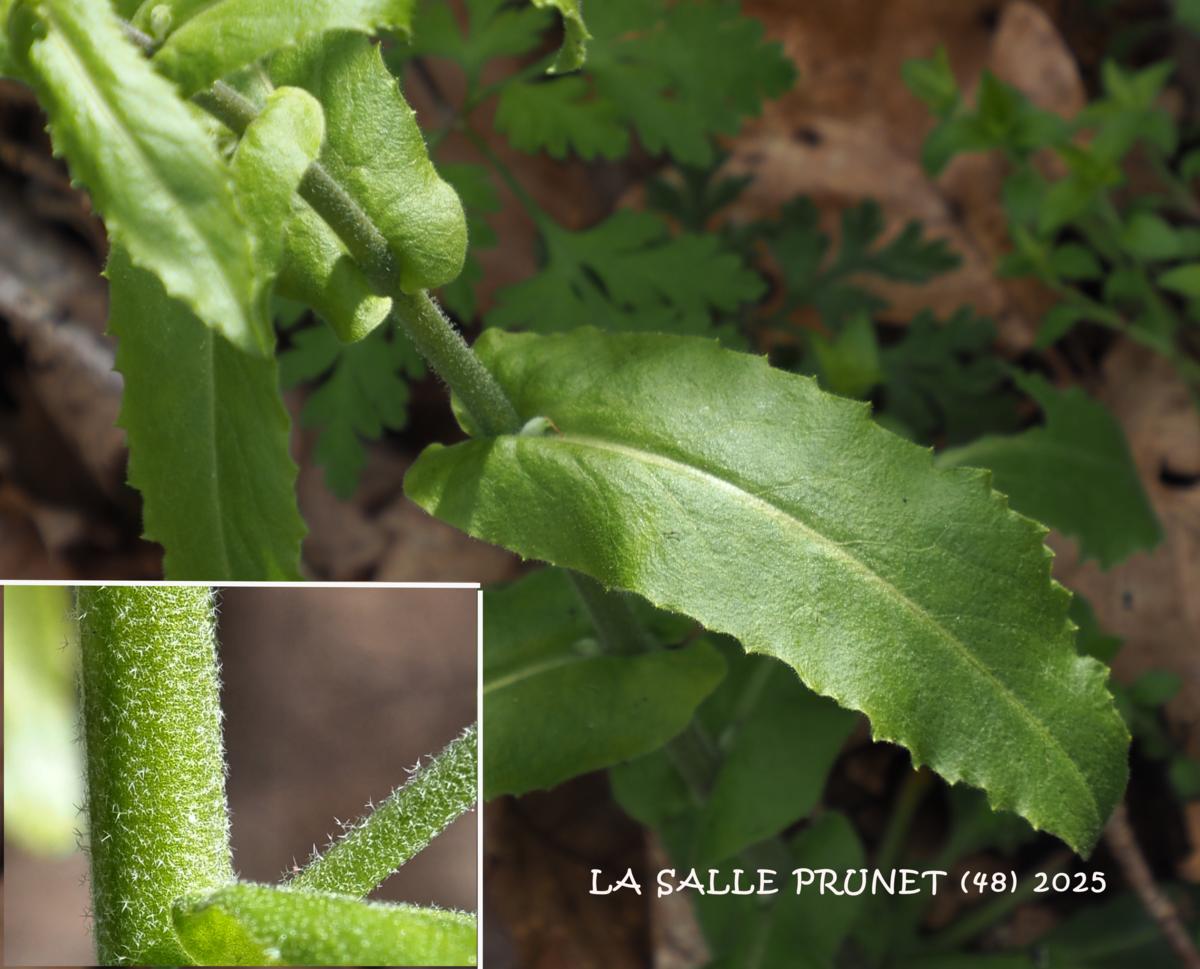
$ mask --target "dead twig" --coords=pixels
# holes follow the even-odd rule
[[[1149,915],[1153,918],[1185,969],[1200,969],[1200,954],[1183,923],[1181,915],[1173,902],[1159,887],[1139,846],[1129,820],[1126,806],[1121,802],[1117,807],[1105,830],[1105,840],[1119,864],[1126,879],[1138,896]]]

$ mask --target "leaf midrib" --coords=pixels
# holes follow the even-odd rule
[[[552,658],[533,663],[489,681],[485,680],[482,692],[484,696],[494,691],[507,688],[515,684],[555,669],[585,661],[590,657],[567,655]]]
[[[1023,703],[1010,687],[972,653],[965,643],[943,626],[940,622],[900,589],[847,550],[845,546],[827,537],[789,511],[699,466],[621,442],[568,432],[543,437],[513,439],[514,446],[521,441],[527,446],[575,446],[616,453],[640,463],[700,479],[710,485],[734,494],[741,500],[759,507],[766,514],[800,530],[815,544],[823,547],[869,581],[883,588],[885,594],[938,634],[967,665],[996,687],[998,694],[1039,734],[1079,782],[1098,825],[1101,821],[1098,801],[1081,770],[1059,740],[1039,717]]]

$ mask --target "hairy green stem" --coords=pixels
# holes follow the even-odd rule
[[[516,411],[503,389],[426,291],[412,295],[396,292],[392,294],[393,314],[424,358],[451,389],[466,410],[477,432],[490,436],[520,431],[521,423]]]
[[[396,260],[385,237],[358,203],[319,161],[311,162],[298,187],[300,196],[325,220],[346,246],[349,253],[377,292],[393,299],[393,316],[431,367],[455,394],[479,431],[487,435],[514,432],[521,427],[515,410],[498,384],[427,292],[407,293],[399,288]],[[240,136],[259,112],[252,102],[224,82],[217,82],[213,87],[194,96],[193,101]],[[154,51],[154,39],[126,23],[125,32],[146,54]]]
[[[616,591],[606,590],[601,583],[590,577],[567,569],[567,574],[586,610],[606,651],[616,655],[628,655],[654,651],[660,648],[660,644],[647,631],[638,620],[633,611],[627,594]]]
[[[171,904],[184,894],[233,881],[225,789],[213,599],[206,587],[83,587],[76,594],[80,633],[82,718],[87,772],[91,882],[98,960],[102,964],[178,965],[189,962],[172,928]]]
[[[473,806],[477,798],[477,726],[471,725],[430,762],[418,768],[405,785],[348,830],[324,855],[317,858],[288,883],[288,887],[302,890],[364,896],[422,850],[454,820]]]

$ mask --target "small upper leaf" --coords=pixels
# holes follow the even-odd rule
[[[323,115],[319,103],[304,90],[284,87],[271,93],[264,108],[247,127],[235,150],[231,166],[238,199],[255,239],[255,255],[259,262],[259,279],[274,281],[284,257],[285,226],[291,214],[293,197],[307,168],[318,155],[323,137]]]
[[[467,239],[464,211],[454,190],[438,174],[430,160],[414,114],[382,60],[378,48],[362,35],[342,32],[280,52],[272,61],[271,72],[276,83],[304,87],[321,102],[326,117],[326,137],[321,159],[328,172],[349,193],[387,239],[399,273],[399,286],[406,294],[443,285],[458,276],[464,262]]]
[[[345,896],[248,883],[233,883],[201,895],[185,897],[174,904],[173,919],[181,943],[197,965],[260,965],[476,966],[476,917],[466,913],[407,905],[372,903]]]
[[[185,95],[190,95],[279,49],[334,31],[355,31],[370,35],[383,28],[408,30],[416,0],[225,0],[146,0],[136,14],[134,23],[164,42],[154,55],[154,62],[161,72],[177,83]]]
[[[558,431],[538,436],[505,435],[427,449],[408,473],[405,491],[427,510],[474,535],[630,590],[790,663],[810,687],[870,716],[876,737],[900,742],[948,779],[983,787],[995,807],[1013,809],[1082,852],[1089,852],[1125,786],[1128,735],[1105,689],[1106,668],[1074,652],[1068,593],[1051,580],[1043,527],[1009,509],[984,471],[933,469],[929,453],[875,426],[865,406],[821,393],[812,380],[771,369],[764,361],[693,338],[580,330],[559,336],[486,332],[477,347],[524,420],[545,415]]]
[[[1017,378],[1019,386],[1032,396],[1045,411],[1046,425],[1010,437],[988,436],[939,456],[939,463],[946,467],[968,465],[991,468],[995,487],[1007,494],[1016,509],[1034,517],[1079,540],[1081,558],[1095,557],[1105,569],[1136,552],[1152,548],[1162,539],[1162,531],[1146,496],[1120,425],[1106,408],[1077,387],[1058,392],[1041,377],[1026,374]]]
[[[14,9],[10,27],[15,49],[23,51],[22,71],[34,86],[47,113],[56,151],[67,157],[74,177],[86,185],[113,241],[127,250],[130,260],[159,276],[167,292],[187,304],[197,316],[242,349],[265,357],[273,347],[273,335],[265,318],[256,312],[259,286],[249,233],[237,206],[229,174],[208,131],[174,89],[124,37],[109,4],[85,0],[35,0]]]

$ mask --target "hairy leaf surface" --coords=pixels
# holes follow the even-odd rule
[[[1077,387],[1059,391],[1037,375],[1020,375],[1017,384],[1038,402],[1045,413],[1046,424],[1018,435],[984,437],[968,445],[939,455],[939,464],[949,467],[967,465],[986,467],[994,472],[994,486],[1009,496],[1014,507],[1079,540],[1081,558],[1096,558],[1105,569],[1135,553],[1155,547],[1163,533],[1141,484],[1124,434],[1111,412]]]
[[[272,52],[333,31],[355,31],[370,35],[382,29],[409,29],[416,0],[210,0],[147,0],[137,13],[137,25],[156,34],[152,17],[167,24],[168,33],[153,59],[158,69],[178,84],[185,95],[193,94]]]
[[[299,579],[300,542],[305,530],[293,494],[297,470],[288,452],[289,419],[279,394],[275,359],[246,355],[203,324],[185,305],[169,297],[153,275],[132,265],[121,246],[113,246],[107,270],[110,286],[110,329],[118,338],[116,365],[126,380],[120,423],[128,432],[130,451],[129,480],[143,495],[144,535],[166,547],[165,572],[170,579]]]
[[[632,591],[791,664],[810,687],[870,716],[876,737],[903,744],[948,779],[983,787],[996,807],[1013,809],[1082,852],[1089,852],[1125,784],[1128,736],[1105,688],[1106,667],[1075,654],[1067,591],[1051,581],[1043,527],[1011,511],[983,470],[934,470],[928,453],[871,423],[867,406],[826,395],[811,380],[771,369],[764,360],[681,336],[603,333],[585,328],[562,336],[486,332],[479,349],[525,421],[543,415],[558,429],[542,436],[508,435],[427,449],[409,472],[405,490],[424,508],[469,533]]]
[[[307,168],[319,154],[324,127],[320,104],[304,90],[283,87],[271,93],[263,109],[247,127],[234,153],[231,166],[238,199],[255,239],[255,252],[261,281],[270,282],[276,277],[284,256],[285,226],[291,214],[293,197]],[[262,299],[269,298],[269,288],[263,285]]]
[[[409,293],[451,282],[461,272],[467,241],[465,218],[457,194],[437,173],[429,158],[415,116],[383,62],[377,47],[359,34],[336,34],[280,52],[272,61],[272,75],[276,83],[304,87],[322,103],[326,119],[326,141],[320,158],[332,177],[346,189],[386,237],[399,270],[400,288]]]
[[[284,257],[277,281],[277,290],[280,295],[310,307],[330,325],[341,341],[349,343],[361,340],[374,331],[388,316],[392,307],[391,299],[377,294],[334,230],[299,195],[292,199],[292,212],[284,237]]]
[[[476,918],[467,913],[406,905],[367,902],[343,895],[308,892],[260,884],[234,883],[205,894],[182,899],[174,905],[174,925],[184,947],[199,965],[259,965],[472,966],[476,964]]]
[[[724,672],[724,662],[711,644],[701,641],[685,648],[632,656],[600,655],[592,625],[563,572],[545,569],[505,589],[486,592],[483,702],[487,751],[484,763],[484,793],[487,798],[551,787],[574,776],[644,754],[665,743],[685,728],[700,701],[716,686]]]
[[[104,219],[111,240],[125,249],[132,261],[159,276],[167,292],[187,304],[197,316],[242,349],[266,357],[274,342],[267,321],[255,312],[258,285],[250,240],[237,206],[229,175],[209,134],[174,89],[123,36],[109,4],[78,0],[42,0],[21,7],[13,14],[14,45],[27,50],[24,67],[49,117],[55,150],[67,158],[74,177],[88,188],[93,204]]]

